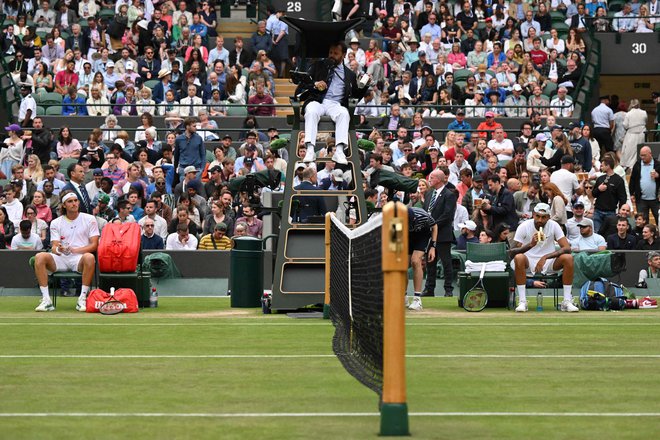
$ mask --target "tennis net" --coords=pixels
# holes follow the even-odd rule
[[[383,283],[381,233],[382,217],[378,215],[372,217],[367,223],[353,230],[348,229],[333,215],[330,230],[330,317],[335,327],[333,342],[333,351],[346,370],[361,383],[376,392],[382,400],[383,384]]]

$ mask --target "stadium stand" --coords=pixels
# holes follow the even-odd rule
[[[25,207],[34,203],[33,185],[43,201],[37,208],[45,224],[57,216],[57,195],[67,180],[66,164],[79,163],[85,168],[88,191],[94,200],[94,213],[104,222],[117,221],[117,202],[137,192],[128,221],[141,219],[145,202],[156,196],[158,212],[171,234],[182,220],[199,239],[221,221],[227,224],[230,238],[237,224],[246,221],[248,233],[257,234],[257,224],[268,210],[260,206],[260,195],[230,189],[232,179],[270,168],[284,172],[284,185],[299,183],[300,175],[285,175],[287,161],[298,161],[285,148],[269,149],[271,141],[289,136],[290,97],[296,88],[289,80],[290,69],[305,69],[309,61],[300,57],[295,35],[264,0],[235,8],[230,2],[209,0],[180,2],[92,0],[88,2],[6,1],[2,3],[2,40],[4,57],[0,59],[0,105],[6,116],[6,138],[0,150],[2,193],[14,191],[20,207],[5,207],[2,248],[9,248]],[[455,229],[471,215],[485,241],[507,239],[492,232],[503,228],[474,201],[492,196],[476,176],[500,175],[506,190],[525,202],[517,214],[523,220],[534,202],[547,201],[570,236],[573,205],[583,203],[586,218],[616,216],[625,202],[638,249],[657,250],[657,202],[636,223],[634,215],[660,194],[660,177],[643,181],[642,189],[628,180],[637,167],[646,166],[638,151],[648,144],[655,159],[660,152],[653,142],[658,127],[640,103],[647,95],[625,102],[599,96],[602,49],[597,33],[658,33],[660,20],[657,2],[506,2],[489,5],[479,0],[465,5],[458,1],[394,1],[391,9],[359,9],[366,20],[359,32],[348,33],[345,63],[356,72],[368,72],[374,80],[373,89],[355,108],[358,136],[374,141],[375,152],[362,152],[362,171],[367,180],[380,166],[421,180],[417,194],[391,194],[376,184],[375,208],[394,196],[413,206],[423,206],[428,173],[437,168],[445,169],[449,184],[460,194]],[[196,173],[174,169],[186,118],[195,117],[198,133],[208,154]],[[601,164],[608,155],[614,162],[613,170],[625,182],[626,199],[603,202],[602,191],[594,196],[593,187],[604,179]],[[318,184],[328,178],[333,189],[331,154],[332,138],[319,141]],[[99,209],[98,196],[106,193],[112,203]],[[503,127],[507,142],[493,138],[496,127]],[[344,19],[353,13],[344,7],[333,18]],[[255,217],[243,213],[248,204],[258,207]],[[551,182],[561,190],[559,197],[552,192]],[[111,179],[110,187],[102,186],[102,177]],[[255,95],[263,83],[265,96]],[[563,205],[569,216],[558,215]],[[610,236],[617,231],[596,231]],[[655,92],[652,106],[660,100]]]

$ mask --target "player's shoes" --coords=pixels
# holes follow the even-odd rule
[[[422,301],[420,297],[414,297],[412,301],[408,307],[409,310],[418,311],[419,311],[423,310]]]
[[[313,162],[316,157],[314,153],[314,145],[308,142],[305,142],[305,149],[306,147],[305,157],[302,162],[308,163]]]
[[[407,295],[404,296],[405,300],[404,305],[407,309],[409,307],[410,303],[410,297]]]
[[[527,301],[520,301],[517,307],[515,308],[515,312],[527,312],[528,310]]]
[[[564,312],[578,312],[579,308],[574,305],[570,300],[564,300],[561,304],[560,310]]]
[[[80,312],[86,312],[86,295],[81,295],[78,300],[76,306],[76,310]]]
[[[343,146],[341,145],[337,145],[334,153],[332,157],[332,161],[336,163],[342,164],[344,165],[348,163],[347,160],[346,156],[343,150]]]
[[[35,309],[36,312],[48,312],[56,310],[51,301],[43,299],[40,303]]]

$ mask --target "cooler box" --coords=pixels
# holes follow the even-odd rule
[[[509,290],[509,272],[486,272],[484,276],[484,285],[488,295],[488,299],[487,308],[496,308],[498,307],[506,308],[508,304]],[[463,308],[463,298],[468,291],[476,284],[479,278],[479,272],[474,272],[470,273],[464,272],[460,272],[458,276],[459,288],[458,306]]]
[[[147,271],[143,271],[139,267],[137,272],[129,273],[99,273],[99,288],[109,292],[112,287],[116,289],[123,288],[131,288],[136,294],[139,307],[144,308],[150,307],[151,283],[151,273]]]

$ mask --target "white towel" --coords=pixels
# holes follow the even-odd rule
[[[480,262],[473,262],[468,259],[465,263],[465,272],[481,272],[482,265],[486,264],[485,272],[504,272],[506,269],[506,263],[500,260],[487,262],[484,263]]]

